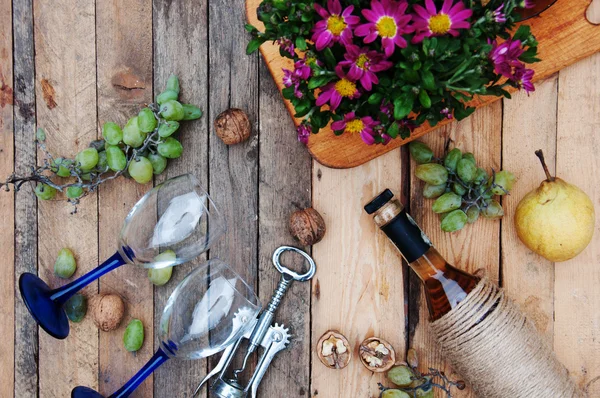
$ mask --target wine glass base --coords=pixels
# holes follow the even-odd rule
[[[104,398],[103,396],[91,388],[79,386],[73,389],[71,394],[71,398]]]
[[[58,339],[65,339],[69,334],[70,327],[67,316],[62,306],[51,299],[52,290],[45,282],[35,275],[30,273],[23,273],[19,280],[19,287],[23,301],[25,302],[27,308],[40,327],[52,336]]]

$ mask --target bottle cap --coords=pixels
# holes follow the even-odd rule
[[[394,195],[390,189],[386,189],[365,206],[364,205],[364,209],[369,215],[372,214],[378,210],[392,199]]]

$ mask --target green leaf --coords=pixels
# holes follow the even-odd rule
[[[311,90],[321,87],[328,83],[336,77],[333,76],[325,75],[322,75],[318,76],[311,77],[308,83],[308,88]]]
[[[411,113],[414,103],[414,96],[410,95],[409,93],[405,93],[394,101],[394,117],[397,121],[403,119]]]
[[[383,98],[383,95],[380,93],[374,93],[370,95],[368,99],[368,103],[372,105],[376,105],[380,104]]]
[[[258,38],[253,38],[248,44],[246,50],[246,54],[249,55],[253,53],[258,50],[262,43],[262,40]]]
[[[295,43],[296,48],[297,48],[301,51],[305,51],[307,48],[306,40],[302,37],[300,36],[296,38]]]
[[[521,25],[516,32],[513,37],[513,40],[519,40],[522,42],[529,38],[531,34],[530,26],[526,25]]]
[[[419,100],[421,104],[424,108],[429,109],[431,106],[431,100],[426,90],[421,90],[419,94]]]
[[[422,72],[421,70],[421,80],[424,88],[428,90],[433,90],[436,88],[435,83],[435,79],[433,73],[427,70],[423,70]]]
[[[245,24],[245,29],[250,33],[257,31],[259,30],[252,25],[250,24]]]
[[[337,64],[337,61],[331,49],[332,48],[326,48],[323,52],[324,57],[326,65],[333,70]]]
[[[294,87],[288,87],[283,89],[282,90],[282,94],[284,98],[290,100],[294,98],[295,98],[294,91]]]
[[[300,118],[307,115],[311,108],[311,102],[307,100],[301,100],[295,105],[295,109],[296,113],[293,117]]]
[[[394,139],[398,136],[400,129],[397,123],[395,122],[391,124],[387,130],[387,134],[392,138]]]

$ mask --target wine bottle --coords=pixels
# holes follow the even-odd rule
[[[395,245],[412,268],[423,282],[427,304],[432,321],[437,320],[454,308],[473,290],[480,279],[458,269],[449,264],[437,251],[415,222],[405,210],[398,200],[393,199],[394,194],[387,189],[365,206],[367,214],[373,214],[375,222]]]

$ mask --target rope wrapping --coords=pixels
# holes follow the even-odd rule
[[[450,312],[430,325],[441,346],[443,355],[450,363],[455,371],[469,382],[478,396],[484,398],[530,398],[534,397],[571,398],[582,398],[587,397],[570,377],[566,368],[559,362],[551,348],[541,338],[535,327],[522,313],[514,302],[507,298],[503,290],[487,279],[482,279],[472,292]]]

